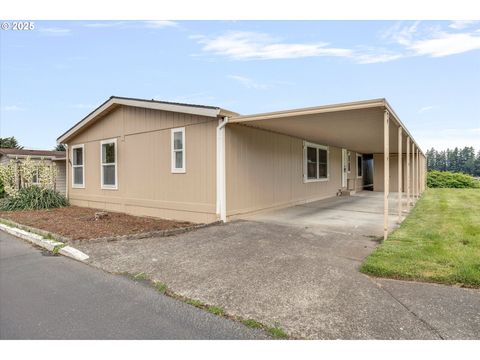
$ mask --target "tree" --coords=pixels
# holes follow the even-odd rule
[[[8,148],[23,149],[23,146],[20,146],[16,138],[12,136],[13,137],[0,138],[0,148]]]
[[[479,177],[480,177],[480,150],[477,154],[476,158],[474,162],[474,166],[473,175]]]
[[[65,144],[60,144],[56,145],[56,146],[54,150],[57,151],[66,151],[66,149],[64,145]]]

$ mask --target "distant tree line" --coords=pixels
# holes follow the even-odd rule
[[[432,148],[426,152],[427,160],[427,167],[429,171],[434,170],[441,171],[460,172],[479,177],[480,175],[480,150],[476,153],[474,147],[465,147],[462,149],[457,148],[438,151]]]

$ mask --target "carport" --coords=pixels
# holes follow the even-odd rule
[[[389,104],[384,98],[364,101],[347,103],[243,116],[235,116],[225,122],[231,124],[240,124],[290,136],[325,145],[351,149],[359,153],[379,155],[383,158],[383,234],[385,240],[389,230],[389,193],[396,191],[396,211],[398,218],[398,223],[402,221],[404,212],[408,212],[425,188],[425,172],[426,158],[418,145]],[[395,173],[392,178],[390,169],[396,165]],[[396,164],[389,162],[391,157],[396,157]],[[391,188],[396,184],[396,189]]]

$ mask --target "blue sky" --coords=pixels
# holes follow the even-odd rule
[[[1,137],[16,136],[26,148],[53,148],[59,135],[112,95],[165,100],[220,106],[244,114],[384,97],[388,100],[424,150],[433,146],[437,148],[473,146],[480,151],[480,22],[417,21],[165,21],[36,21],[33,31],[0,30],[0,95]]]

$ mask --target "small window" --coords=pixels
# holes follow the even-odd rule
[[[32,184],[35,185],[39,185],[40,183],[39,173],[39,169],[37,168],[33,171],[32,180]]]
[[[72,146],[72,187],[77,188],[84,188],[84,144]]]
[[[186,173],[185,154],[185,128],[177,128],[171,130],[171,149],[172,153],[171,164],[171,173]]]
[[[329,175],[328,166],[328,147],[320,145],[304,142],[304,179],[306,182],[328,180]]]
[[[117,176],[117,142],[115,138],[110,140],[105,140],[101,142],[101,185],[102,189],[118,189]]]
[[[347,153],[347,173],[350,173],[351,171],[351,153],[349,150]]]
[[[357,177],[359,177],[359,178],[363,176],[363,156],[361,154],[357,154]]]

